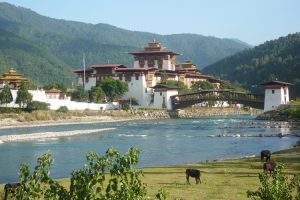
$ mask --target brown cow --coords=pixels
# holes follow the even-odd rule
[[[266,164],[265,162],[263,166],[264,172],[268,172],[269,170],[270,173],[270,177],[271,175],[271,173],[275,171],[276,165],[276,163],[272,162],[266,162]]]

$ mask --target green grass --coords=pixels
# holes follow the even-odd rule
[[[260,184],[258,178],[258,174],[262,172],[263,163],[257,158],[238,159],[195,164],[171,166],[143,168],[144,175],[143,182],[147,184],[148,197],[149,196],[153,198],[159,189],[163,188],[168,191],[169,195],[168,199],[172,200],[175,198],[182,198],[186,200],[211,199],[222,199],[239,200],[248,199],[246,194],[247,190],[256,191]],[[298,154],[294,155],[289,154],[285,155],[273,155],[272,158],[275,162],[285,164],[284,173],[292,177],[293,174],[300,173],[300,155]],[[202,184],[196,185],[194,179],[190,178],[190,184],[186,184],[185,169],[187,168],[196,168],[202,170],[202,177],[201,175]],[[69,179],[60,179],[60,183],[69,188]],[[287,153],[298,152],[300,148],[293,148],[293,150],[286,150]],[[0,195],[3,195],[3,185],[0,185]]]

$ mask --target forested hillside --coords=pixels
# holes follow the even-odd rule
[[[15,68],[18,72],[23,74],[27,77],[31,78],[34,82],[38,84],[53,83],[70,83],[75,77],[73,73],[71,68],[63,62],[58,59],[49,52],[45,48],[41,48],[32,43],[10,33],[0,29],[0,74],[7,72],[11,68]]]
[[[48,49],[56,56],[70,66],[75,68],[81,65],[82,55],[85,52],[87,64],[112,62],[115,63],[122,63],[129,66],[132,66],[132,56],[127,54],[128,51],[142,50],[147,43],[154,40],[159,41],[169,49],[176,51],[182,54],[178,59],[182,61],[190,59],[201,67],[215,62],[225,57],[233,54],[249,46],[237,41],[228,39],[220,39],[213,37],[207,37],[199,35],[191,34],[161,35],[150,33],[124,30],[107,24],[90,24],[71,21],[53,19],[51,18],[42,16],[28,9],[20,7],[16,7],[7,3],[0,3],[0,28],[13,33],[32,42]],[[153,27],[153,33],[157,30]]]
[[[257,84],[271,80],[279,80],[289,82],[295,84],[291,88],[291,97],[300,97],[300,33],[296,33],[271,41],[269,41],[252,49],[248,49],[208,66],[203,69],[203,72],[206,73],[217,76],[223,79],[229,80],[232,82],[238,83],[252,91],[258,92],[262,92],[262,87]]]

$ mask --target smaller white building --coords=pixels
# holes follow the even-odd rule
[[[280,81],[269,81],[271,82],[262,83],[261,86],[262,84],[265,88],[265,93],[264,108],[264,112],[277,109],[279,105],[286,104],[288,104],[289,100],[289,89],[288,87],[293,84]]]
[[[176,86],[160,84],[158,84],[151,88],[155,89],[154,90],[154,99],[153,108],[159,108],[157,109],[165,108],[168,110],[172,110],[172,107],[171,96],[178,95],[178,89],[180,89]]]

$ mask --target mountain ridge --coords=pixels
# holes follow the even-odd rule
[[[178,62],[182,62],[188,59],[190,59],[201,68],[216,61],[249,47],[228,39],[222,39],[211,36],[206,36],[195,34],[181,34],[161,35],[153,33],[125,30],[112,25],[101,23],[95,24],[72,21],[61,19],[55,19],[41,15],[27,8],[17,7],[8,3],[0,3],[0,29],[10,32],[14,35],[32,43],[49,52],[66,66],[66,72],[71,68],[78,68],[82,63],[82,55],[86,54],[86,64],[89,65],[97,63],[121,63],[131,67],[133,62],[133,57],[126,52],[135,51],[139,51],[150,42],[154,39],[162,43],[162,45],[181,54],[178,58]],[[68,73],[66,76],[70,77],[74,76]],[[0,66],[0,71],[5,66]],[[22,68],[21,62],[19,67]]]
[[[256,92],[262,92],[263,87],[257,87],[260,83],[276,79],[294,84],[291,88],[291,94],[292,98],[299,97],[300,95],[300,33],[294,33],[277,39],[268,41],[251,49],[247,49],[230,56],[204,68],[202,72],[209,74],[234,82],[241,84],[241,86],[245,87],[251,91]]]

